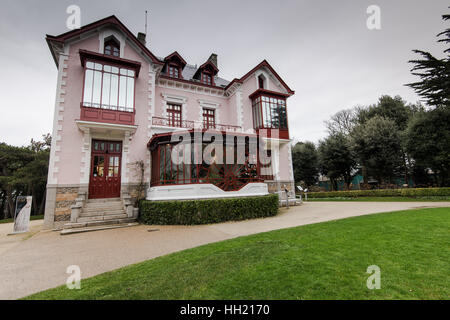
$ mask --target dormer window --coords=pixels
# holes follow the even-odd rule
[[[120,57],[120,45],[114,39],[110,39],[110,40],[105,41],[104,50],[104,54],[113,56],[118,57]]]
[[[213,85],[213,82],[211,74],[208,72],[203,72],[202,75],[201,81],[205,84],[209,85]]]
[[[181,74],[179,66],[172,64],[171,63],[168,67],[168,75],[171,77],[176,78],[180,78],[180,74]]]

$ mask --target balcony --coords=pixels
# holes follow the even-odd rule
[[[174,121],[173,119],[158,117],[152,117],[152,125],[157,126],[162,126],[179,128],[192,129],[200,129],[205,130],[209,129],[214,130],[225,132],[241,132],[243,127],[239,126],[220,124],[210,125],[208,126],[203,123],[199,121],[192,121],[188,120]]]
[[[134,125],[135,115],[134,110],[131,108],[102,105],[100,108],[100,105],[90,105],[85,104],[81,104],[81,109],[80,120],[97,122],[118,124],[125,125]]]

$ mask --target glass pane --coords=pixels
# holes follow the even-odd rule
[[[91,70],[86,70],[85,78],[84,91],[84,97],[83,104],[86,106],[90,106],[90,105],[92,101],[92,94],[93,80],[93,76],[94,72]]]
[[[127,94],[126,107],[132,109],[134,108],[134,78],[127,78]]]
[[[104,66],[104,71],[109,72],[111,72],[111,66],[107,65]]]
[[[111,69],[111,72],[115,74],[118,74],[119,70],[119,68],[113,66]]]
[[[135,73],[133,70],[128,70],[128,76],[134,77]]]
[[[120,143],[117,143],[116,146],[116,152],[119,152],[120,150]]]
[[[119,167],[115,167],[114,170],[114,176],[118,177],[119,175]]]
[[[110,96],[111,78],[111,74],[107,73],[104,73],[103,78],[102,98],[102,106],[104,106],[107,108],[109,108],[110,102]]]
[[[120,70],[120,74],[123,75],[127,75],[128,71],[127,69],[121,68]]]
[[[120,157],[116,156],[114,161],[114,165],[117,167],[119,167],[119,158]]]
[[[93,177],[103,177],[104,175],[104,156],[94,156]]]
[[[164,173],[165,155],[165,147],[164,146],[160,147],[160,180],[162,183],[164,179]]]
[[[95,70],[100,70],[101,71],[103,66],[101,65],[103,64],[95,63],[95,68],[94,66]]]
[[[94,63],[92,62],[86,62],[86,67],[92,69],[94,68]]]
[[[126,103],[126,96],[127,78],[123,76],[120,76],[119,93],[119,107],[125,107]]]
[[[94,73],[93,92],[92,102],[94,107],[99,107],[100,105],[101,84],[102,80],[102,72],[96,71]]]
[[[119,78],[118,76],[113,74],[112,76],[111,74],[111,82],[110,101],[110,105],[114,107],[113,109],[117,109],[118,101],[118,94]]]

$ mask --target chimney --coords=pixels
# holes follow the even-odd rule
[[[145,46],[146,44],[146,34],[141,32],[138,32],[138,33],[137,37],[140,42]]]
[[[217,54],[213,53],[209,58],[208,61],[210,61],[218,68]]]

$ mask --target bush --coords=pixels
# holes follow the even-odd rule
[[[406,188],[404,189],[390,189],[368,190],[335,191],[331,192],[314,192],[308,193],[308,197],[313,198],[323,198],[344,197],[348,198],[363,197],[412,197],[437,196],[450,196],[450,188]]]
[[[140,219],[144,224],[167,225],[190,225],[216,223],[227,221],[235,221],[272,216],[277,214],[279,205],[278,194],[269,194],[271,195],[262,196],[235,198],[225,198],[202,200],[170,201],[154,201],[142,200],[140,203]]]

